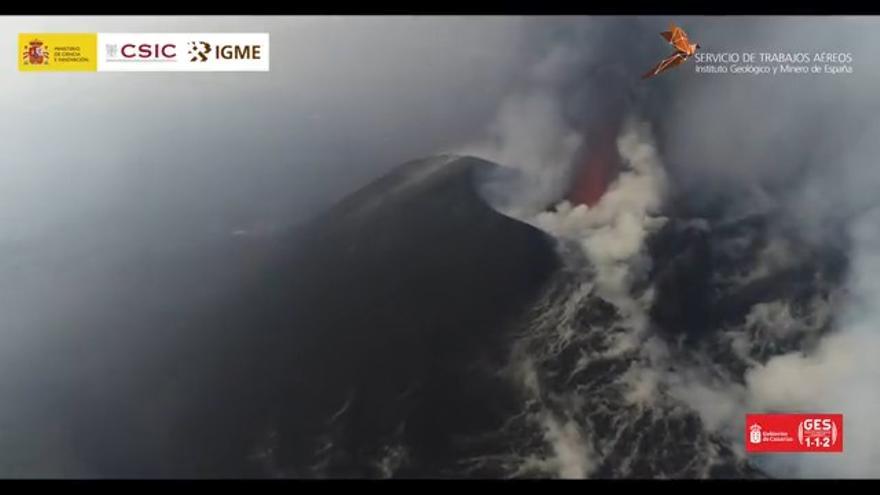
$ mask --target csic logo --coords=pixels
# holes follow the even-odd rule
[[[22,55],[24,65],[49,65],[49,47],[45,45],[40,39],[34,39],[25,47]]]
[[[176,58],[176,45],[173,43],[142,43],[138,44],[132,43],[126,43],[121,46],[120,53],[123,59],[130,60],[136,59],[139,60],[171,60]]]
[[[112,62],[124,61],[127,62],[172,62],[176,57],[176,45],[173,43],[144,43],[127,42],[123,43],[105,43],[104,46],[107,61]]]
[[[258,44],[251,45],[233,44],[219,45],[212,47],[212,45],[204,41],[199,41],[195,42],[189,42],[189,53],[191,56],[190,62],[206,62],[210,59],[215,60],[261,60],[262,56],[262,47]]]

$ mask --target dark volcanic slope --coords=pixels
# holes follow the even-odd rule
[[[91,459],[108,475],[163,476],[456,476],[456,462],[468,447],[458,439],[497,425],[514,407],[502,380],[492,375],[508,354],[504,332],[556,269],[558,262],[551,239],[540,231],[495,212],[481,199],[474,186],[475,174],[495,165],[474,158],[439,157],[409,163],[352,195],[304,227],[276,239],[243,290],[189,325],[158,363],[145,364],[136,383],[127,383],[143,403],[160,402],[140,419],[131,419],[115,446],[106,446]],[[131,415],[140,405],[107,404],[111,411]]]
[[[314,377],[295,386],[296,406],[284,414],[300,416],[295,422],[283,417],[278,430],[295,438],[311,437],[333,413],[348,404],[322,440],[333,445],[320,460],[326,464],[315,475],[386,475],[374,465],[396,447],[405,449],[409,461],[402,466],[409,475],[441,475],[462,455],[455,443],[456,436],[487,428],[503,416],[503,383],[489,379],[488,371],[506,356],[503,331],[523,306],[534,297],[557,264],[551,241],[540,231],[494,212],[475,192],[474,173],[494,165],[472,158],[440,157],[402,165],[398,170],[348,198],[319,219],[304,234],[304,247],[279,276],[290,277],[287,298],[290,310],[281,328],[289,329],[279,345],[295,373]],[[302,466],[322,445],[292,442],[289,449],[278,450],[281,465]]]
[[[846,267],[839,256],[817,250],[756,216],[729,222],[672,218],[648,243],[653,268],[644,283],[658,290],[649,310],[651,336],[663,339],[670,358],[643,353],[647,341],[618,351],[618,336],[637,337],[624,315],[595,288],[596,271],[576,245],[569,246],[524,223],[498,213],[486,203],[475,185],[497,166],[475,158],[443,156],[406,163],[299,228],[276,235],[234,235],[167,251],[145,250],[104,263],[91,276],[108,279],[108,289],[80,296],[102,300],[103,307],[73,321],[61,321],[39,349],[54,359],[15,367],[4,359],[0,387],[13,399],[0,412],[0,476],[149,477],[652,477],[759,477],[764,475],[734,453],[728,438],[705,429],[699,414],[664,389],[678,368],[713,363],[711,371],[726,381],[741,383],[745,368],[782,352],[804,348],[829,328],[833,296]]]

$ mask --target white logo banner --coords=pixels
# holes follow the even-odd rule
[[[170,72],[183,71],[269,71],[269,33],[97,33],[97,71],[138,71],[147,72],[166,71]]]

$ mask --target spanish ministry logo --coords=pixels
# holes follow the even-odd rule
[[[45,46],[44,42],[38,39],[33,39],[25,46],[22,56],[23,63],[26,65],[49,65],[49,57],[48,46]]]
[[[19,51],[20,55],[18,65],[19,71],[39,72],[62,71],[94,71],[97,65],[96,48],[96,35],[87,33],[20,33],[18,39]]]

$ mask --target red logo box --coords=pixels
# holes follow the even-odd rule
[[[748,453],[810,452],[829,453],[839,453],[843,451],[843,414],[747,414],[745,425],[745,446]]]

